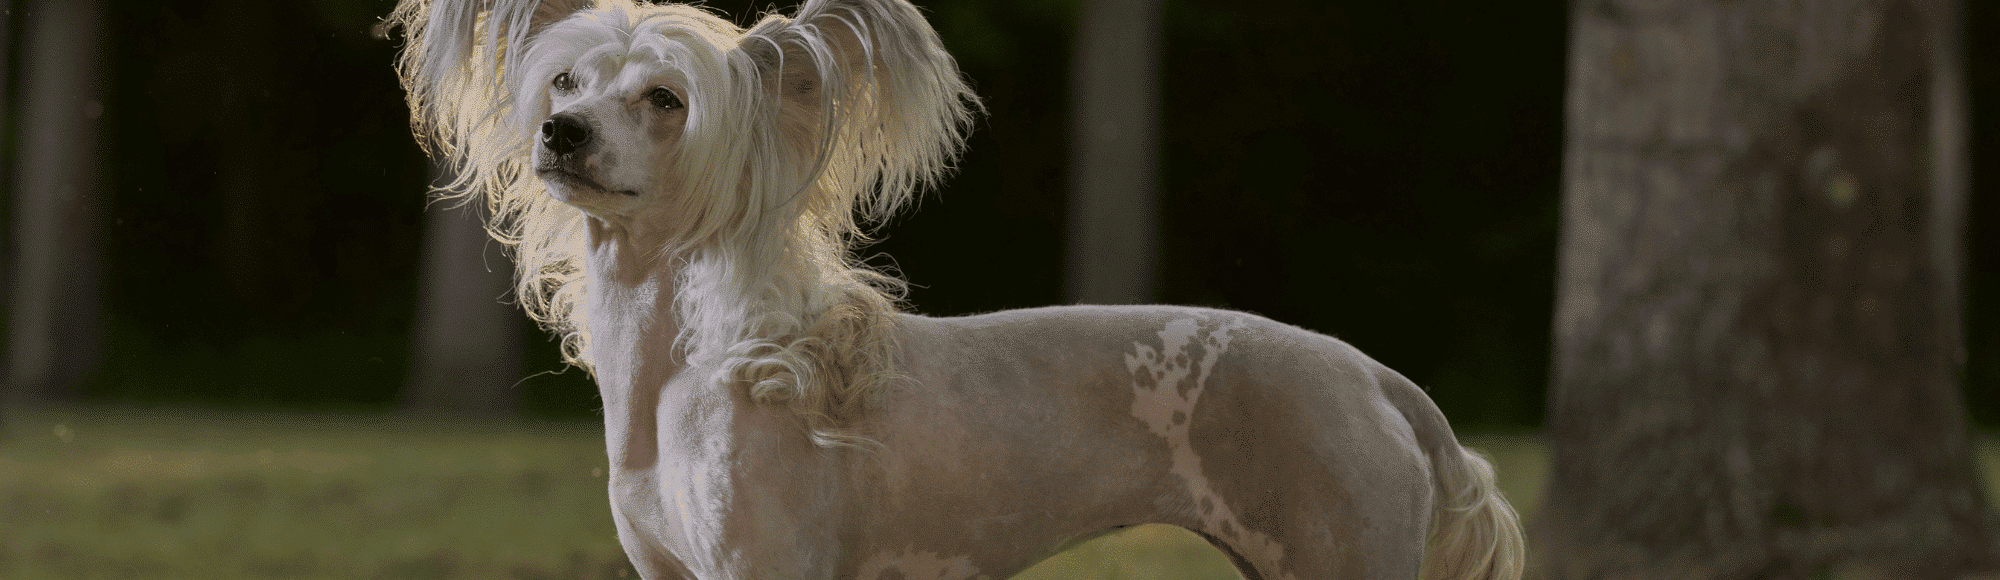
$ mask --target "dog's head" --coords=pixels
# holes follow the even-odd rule
[[[791,17],[770,15],[746,31],[699,7],[602,0],[587,6],[576,0],[494,0],[460,4],[405,0],[387,24],[403,26],[410,40],[401,65],[420,133],[432,134],[441,150],[460,162],[463,189],[492,196],[516,195],[523,179],[533,178],[545,196],[615,226],[656,233],[662,243],[696,247],[724,237],[818,230],[842,237],[858,233],[854,214],[883,219],[942,174],[960,146],[975,101],[931,27],[907,0],[810,0]],[[500,210],[521,213],[524,202],[501,199]]]
[[[591,236],[605,232],[682,259],[676,310],[683,319],[682,343],[720,353],[751,338],[807,334],[826,312],[887,311],[896,281],[853,264],[851,243],[862,236],[857,217],[883,220],[946,172],[978,105],[931,27],[907,0],[808,0],[791,16],[767,16],[747,30],[699,8],[618,0],[402,0],[377,33],[400,29],[406,40],[398,65],[416,132],[428,151],[457,176],[441,193],[485,200],[494,237],[510,248],[517,265],[516,295],[529,314],[563,337],[566,359],[587,367],[589,300],[584,299]]]
[[[727,59],[741,35],[731,24],[703,11],[683,6],[612,6],[573,14],[540,30],[529,41],[514,93],[520,107],[514,122],[533,126],[529,165],[553,198],[608,221],[662,221],[677,205],[682,211],[704,199],[687,191],[701,169],[715,162],[695,149],[742,148],[741,139],[718,138],[712,125],[728,122],[715,116],[746,97],[729,91],[736,83]],[[700,104],[702,114],[696,115],[691,104]]]

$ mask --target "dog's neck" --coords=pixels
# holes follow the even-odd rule
[[[656,461],[657,447],[653,439],[660,389],[685,366],[685,355],[675,342],[681,326],[674,307],[678,260],[635,238],[630,231],[588,216],[588,251],[585,257],[586,303],[590,313],[585,331],[590,334],[588,356],[605,406],[607,444],[613,462],[628,468],[646,468]]]

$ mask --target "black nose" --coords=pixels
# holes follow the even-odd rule
[[[541,127],[541,144],[553,153],[560,155],[572,153],[587,144],[591,138],[590,130],[578,116],[565,113],[552,116]]]

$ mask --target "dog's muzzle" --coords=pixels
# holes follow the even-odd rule
[[[590,129],[580,117],[567,113],[560,113],[550,117],[541,126],[541,144],[552,153],[559,155],[565,155],[575,152],[589,143],[592,137]]]

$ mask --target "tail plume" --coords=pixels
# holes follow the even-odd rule
[[[1457,457],[1435,458],[1435,483],[1438,492],[1437,505],[1421,576],[1425,580],[1467,579],[1516,580],[1522,576],[1524,565],[1524,538],[1517,514],[1498,490],[1493,466],[1488,459],[1473,451],[1452,446],[1443,453],[1458,453]]]

